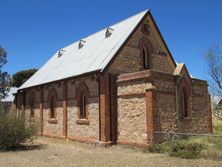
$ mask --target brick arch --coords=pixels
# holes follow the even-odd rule
[[[82,97],[84,96],[86,98],[85,101],[85,118],[88,119],[88,105],[90,96],[90,92],[88,87],[86,83],[84,82],[80,82],[82,83],[79,83],[77,88],[76,95],[78,110],[77,114],[79,119],[81,119],[82,114],[81,112],[81,108],[80,110],[82,103],[81,105],[82,101]]]
[[[58,99],[58,95],[57,92],[55,88],[51,88],[48,94],[48,101],[50,101],[53,96],[57,102]]]
[[[179,110],[180,116],[181,118],[186,117],[190,117],[191,115],[191,89],[189,81],[185,78],[182,78],[179,83],[178,89],[179,103]],[[187,113],[184,113],[186,115],[183,115],[183,105],[184,97],[185,99],[185,108],[187,109],[185,109]]]
[[[86,95],[90,97],[90,92],[88,87],[86,83],[84,82],[82,82],[78,84],[75,96],[78,100],[79,95],[81,95],[81,93],[86,93]]]
[[[144,69],[143,65],[144,61],[143,56],[143,51],[145,47],[146,52],[147,50],[148,58],[149,69],[148,67],[149,70],[152,66],[152,58],[151,54],[153,53],[153,49],[152,45],[150,41],[147,37],[142,37],[139,42],[138,47],[140,51],[140,57],[139,55],[140,61],[139,59],[142,69]]]

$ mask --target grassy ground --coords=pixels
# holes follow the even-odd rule
[[[38,138],[34,144],[19,151],[14,151],[0,152],[0,166],[5,167],[51,167],[49,166],[58,167],[87,167],[135,167],[148,167],[146,166],[153,167],[194,167],[217,167],[222,166],[222,161],[216,160],[197,159],[193,160],[189,160],[177,158],[170,157],[164,154],[159,154],[143,153],[142,149],[134,148],[129,148],[121,146],[115,146],[107,148],[101,148],[90,145],[82,144],[71,142],[67,142],[63,140],[52,139],[46,138]]]
[[[191,136],[174,140],[168,140],[165,142],[158,144],[151,145],[147,148],[143,150],[146,152],[158,152],[165,153],[171,156],[176,156],[184,158],[197,158],[201,157],[207,159],[222,160],[222,121],[217,120],[213,120],[213,134],[211,135],[203,135]]]

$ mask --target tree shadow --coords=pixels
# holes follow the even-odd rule
[[[0,149],[0,153],[3,152],[13,152],[28,151],[39,150],[46,149],[47,145],[45,144],[36,144],[30,143],[32,144],[28,144],[24,143],[26,144],[22,144],[18,146],[10,148],[4,149]]]

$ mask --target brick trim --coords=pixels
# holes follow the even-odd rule
[[[105,142],[107,142],[111,140],[110,137],[110,100],[109,79],[109,75],[107,74],[105,74],[100,76],[100,82],[99,86],[100,86],[99,90],[100,96],[99,108],[100,116],[100,141]]]
[[[207,98],[208,100],[208,105],[207,103],[208,107],[208,124],[209,122],[208,128],[208,132],[211,133],[213,132],[212,123],[212,113],[211,102],[211,98],[210,93]]]
[[[43,87],[41,87],[40,100],[41,101],[40,104],[40,120],[41,126],[40,124],[41,128],[41,135],[43,135],[43,124],[44,126],[43,121],[44,123],[43,118],[43,114],[44,102],[43,101],[44,97],[43,99],[44,95],[44,91]]]
[[[143,71],[135,72],[127,74],[123,74],[119,76],[118,77],[117,81],[118,83],[123,82],[125,82],[135,80],[139,80],[144,79],[148,80],[151,76],[151,72],[150,70],[147,70]]]
[[[63,82],[63,136],[66,137],[67,137],[67,94],[68,96],[67,90],[68,92],[67,82],[65,82],[67,81]]]

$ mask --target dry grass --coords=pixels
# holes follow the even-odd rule
[[[81,144],[73,142],[67,142],[63,140],[52,139],[46,138],[40,138],[35,141],[34,146],[33,144],[29,145],[23,149],[15,151],[0,152],[0,166],[5,167],[52,167],[50,166],[57,167],[86,167],[119,167],[132,167],[136,166],[141,167],[169,167],[173,166],[186,167],[196,167],[201,166],[217,167],[222,166],[222,161],[212,160],[199,159],[195,160],[189,160],[177,158],[173,158],[163,154],[159,154],[143,153],[142,149],[134,148],[129,148],[121,146],[115,146],[107,148],[101,148],[91,145]]]

